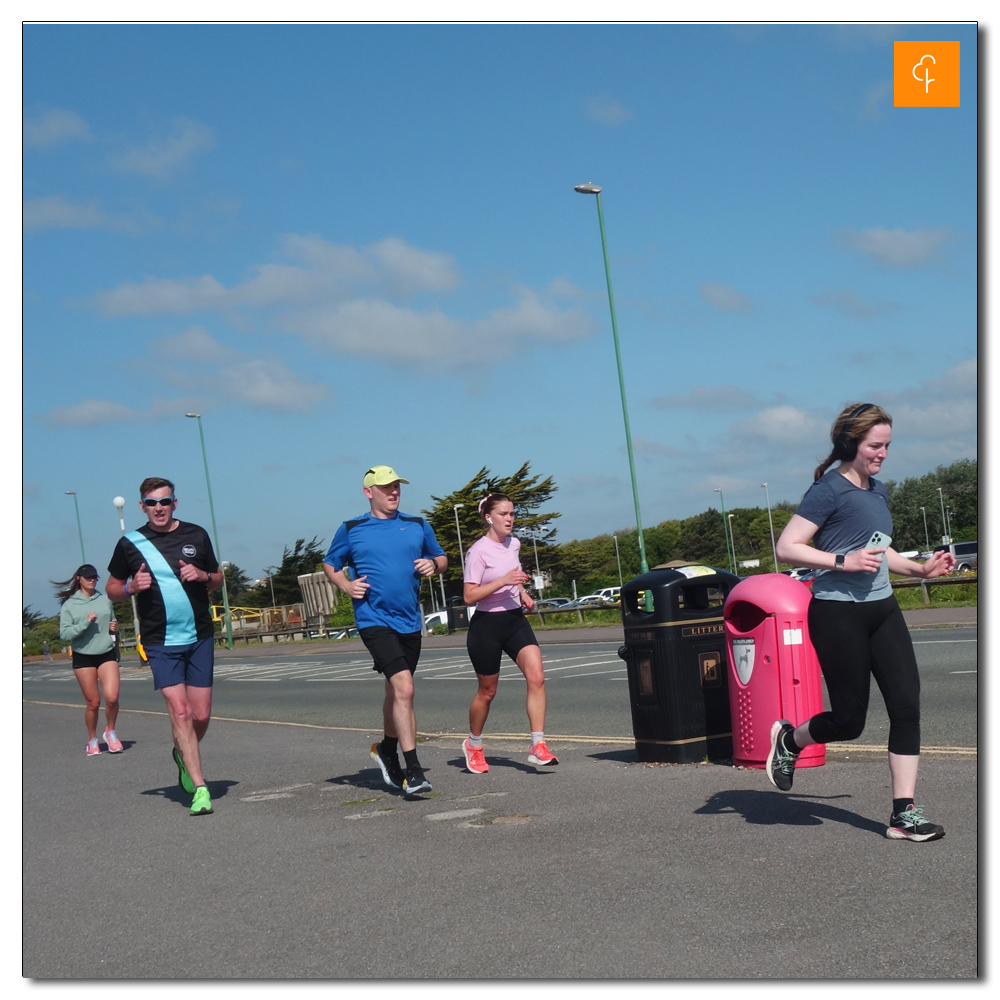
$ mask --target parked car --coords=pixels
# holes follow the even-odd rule
[[[950,551],[956,559],[955,572],[978,572],[978,541],[977,541],[960,542],[936,546],[933,551]]]
[[[331,634],[330,638],[334,639],[355,638],[359,637],[359,632],[357,628],[352,626],[348,628],[337,631]]]
[[[621,586],[615,586],[600,589],[594,592],[595,595],[603,598],[607,601],[614,603],[620,601],[620,596]]]
[[[797,567],[781,571],[785,575],[789,575],[792,579],[804,581],[806,579],[810,579],[814,577],[816,573],[815,569],[804,567]]]
[[[571,602],[569,598],[563,597],[542,599],[537,601],[535,607],[542,610],[548,609],[552,610],[563,607]]]
[[[426,614],[424,618],[424,624],[429,629],[439,625],[448,625],[448,613],[446,609],[442,609],[437,611]]]

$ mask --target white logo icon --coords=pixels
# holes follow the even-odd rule
[[[929,82],[935,82],[935,78],[929,77],[930,67],[923,64],[928,60],[936,65],[936,61],[932,55],[928,54],[922,56],[919,62],[914,65],[911,72],[914,78],[919,82],[925,82],[925,94],[929,93]],[[922,70],[922,75],[918,75],[918,70]]]
[[[755,659],[755,641],[751,638],[733,638],[732,643],[732,648],[737,674],[741,683],[747,685],[753,670]]]
[[[196,549],[193,545],[187,544],[182,547],[182,553],[187,557],[192,557],[196,555]]]

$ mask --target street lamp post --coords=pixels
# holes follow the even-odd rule
[[[772,545],[772,550],[774,562],[774,572],[778,573],[778,561],[776,551],[776,546],[774,536],[773,523],[769,498],[768,482],[760,485],[765,489],[766,501]]]
[[[728,534],[726,530],[725,510],[724,505],[723,492],[721,488],[714,488],[713,491],[720,493],[720,504],[722,509],[724,532],[724,540],[726,545],[727,555],[727,560],[730,572],[733,572],[733,565],[729,547],[729,541]]]
[[[649,568],[646,556],[635,470],[635,466],[629,420],[613,293],[601,197],[601,187],[593,183],[577,184],[574,189],[579,193],[596,195],[596,199],[607,285],[612,327],[624,421],[626,441],[636,519],[641,573],[647,573]]]
[[[200,413],[186,413],[185,417],[197,419],[206,479],[206,483],[211,516],[216,558],[222,563],[216,524],[204,436]],[[233,649],[231,619],[225,570],[223,568],[222,585],[222,590],[226,623],[227,647]]]
[[[737,559],[735,549],[735,539],[733,531],[732,522],[734,515],[731,513],[727,516],[728,522],[730,541],[733,557],[734,568],[737,564]]]
[[[617,565],[619,574],[620,586],[623,586],[623,581],[617,535],[613,533],[612,537],[614,540]]]
[[[943,534],[942,541],[943,544],[950,544],[950,537],[948,531],[947,522],[944,505],[942,487],[937,487],[941,507],[942,527]]]
[[[919,508],[922,513],[924,526],[925,530],[925,545],[927,550],[931,549],[930,548],[929,543],[929,535],[927,526],[926,511],[925,507],[922,506]]]
[[[460,503],[453,505],[455,516],[461,567],[464,578],[464,553],[463,553],[458,510],[466,505]]]
[[[131,605],[133,620],[133,629],[135,637],[137,651],[145,662],[146,657],[143,649],[141,645],[140,626],[137,610],[136,599],[134,594],[130,594]],[[127,500],[121,496],[116,496],[113,500],[113,504],[118,510],[121,534],[125,536],[126,530],[123,514],[123,510]]]
[[[68,490],[64,493],[73,497],[78,532],[78,536],[81,552],[81,563],[87,563],[84,551],[84,546],[79,512],[76,491]]]
[[[278,567],[270,566],[265,568],[268,573],[268,577],[272,598],[272,608],[276,608],[275,596],[273,586],[273,571]]]

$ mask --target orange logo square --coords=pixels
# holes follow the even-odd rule
[[[960,41],[894,41],[894,107],[960,107]]]

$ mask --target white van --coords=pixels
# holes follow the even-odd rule
[[[614,587],[603,588],[593,593],[597,596],[605,600],[611,602],[619,602],[621,586],[616,586]]]

